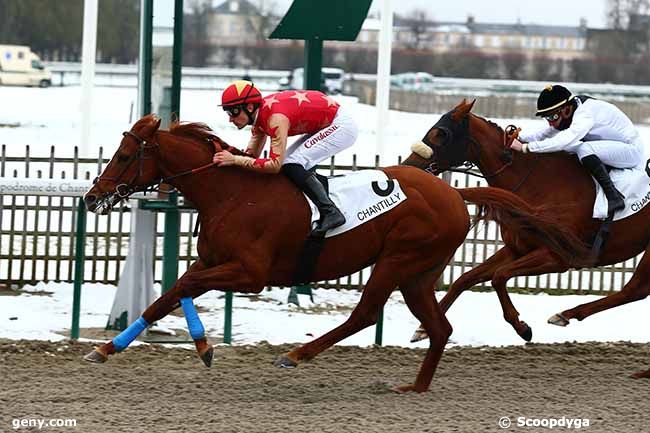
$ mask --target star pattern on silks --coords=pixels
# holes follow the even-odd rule
[[[275,95],[265,98],[263,108],[266,108],[271,109],[273,105],[273,104],[281,102],[276,99]]]
[[[304,102],[311,103],[307,96],[307,92],[301,92],[295,91],[294,95],[289,98],[297,99],[298,103],[298,107],[299,106]]]
[[[276,134],[279,127],[280,126],[276,126],[274,127],[270,127],[267,135],[268,135],[272,138],[276,138]]]
[[[327,95],[323,94],[321,96],[327,101],[328,107],[339,104],[334,100],[334,99]]]
[[[272,147],[270,150],[269,158],[258,158],[254,160],[253,165],[255,166],[259,166],[260,168],[264,168],[264,167],[267,162],[276,161],[280,155],[281,154],[274,153]]]

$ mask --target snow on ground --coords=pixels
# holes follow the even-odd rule
[[[253,344],[265,340],[273,344],[306,342],[325,333],[342,323],[359,300],[359,292],[314,289],[314,303],[309,302],[309,296],[299,295],[301,308],[286,303],[289,289],[274,289],[263,292],[260,297],[235,296],[233,304],[233,344]],[[649,301],[645,300],[604,312],[580,322],[573,321],[568,327],[562,328],[547,324],[548,317],[573,306],[601,298],[593,295],[584,296],[572,295],[563,296],[510,294],[521,316],[533,329],[533,341],[538,343],[606,341],[650,342],[650,316],[647,312]],[[65,283],[41,283],[35,286],[27,286],[20,296],[0,296],[0,338],[46,340],[61,340],[70,331],[73,285]],[[453,345],[490,346],[516,345],[524,343],[505,320],[495,293],[466,292],[462,295],[449,311],[448,318],[454,329],[451,339]],[[427,347],[427,342],[412,344],[408,342],[418,322],[409,312],[400,294],[395,292],[384,309],[383,344],[410,347]],[[96,284],[85,284],[82,289],[80,327],[85,328],[103,328],[106,324],[116,289],[112,286]],[[222,292],[211,291],[199,298],[195,304],[201,308],[200,316],[213,343],[221,342],[224,321],[224,297]],[[375,327],[371,327],[345,340],[340,344],[366,346],[374,343]],[[158,323],[162,328],[187,329],[184,317],[169,316]],[[38,292],[52,292],[48,296]],[[439,299],[445,292],[437,294]]]

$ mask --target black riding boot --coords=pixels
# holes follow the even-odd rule
[[[589,155],[581,159],[582,164],[590,173],[593,176],[603,189],[608,201],[608,216],[612,216],[615,212],[625,208],[624,198],[623,194],[617,190],[613,183],[605,166],[597,155]]]
[[[327,231],[343,225],[346,221],[345,217],[331,200],[323,185],[317,178],[315,174],[306,170],[300,164],[289,164],[283,165],[282,170],[292,182],[308,196],[316,206],[320,213],[320,217],[315,228],[311,232],[310,236],[320,238],[324,237]]]

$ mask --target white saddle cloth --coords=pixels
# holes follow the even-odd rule
[[[329,177],[329,196],[346,217],[346,223],[341,226],[327,232],[326,237],[331,237],[348,231],[376,217],[393,209],[406,200],[406,196],[403,192],[397,180],[389,179],[383,171],[377,170],[362,170],[342,176]],[[319,211],[313,203],[305,196],[311,208],[312,223],[316,222],[320,217]]]
[[[620,220],[630,216],[638,212],[650,202],[650,146],[646,146],[644,158],[642,163],[635,167],[626,169],[611,169],[610,176],[615,186],[625,197],[625,208],[619,211],[614,214],[614,221]],[[596,197],[593,212],[593,218],[598,219],[605,219],[607,215],[608,202],[603,190],[598,183],[594,180],[596,187]]]

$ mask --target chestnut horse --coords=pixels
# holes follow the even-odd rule
[[[109,355],[124,349],[148,325],[164,317],[181,304],[185,312],[199,355],[207,366],[211,364],[213,351],[202,332],[193,333],[199,320],[191,300],[212,289],[259,294],[266,285],[291,286],[298,255],[310,229],[308,204],[301,193],[283,176],[271,176],[243,170],[237,167],[211,167],[215,147],[238,152],[224,143],[205,125],[197,123],[172,124],[170,131],[159,130],[160,120],[147,115],[126,132],[117,151],[101,175],[85,196],[86,207],[91,211],[102,214],[109,213],[114,205],[136,191],[147,189],[164,181],[171,184],[197,207],[201,224],[197,248],[199,257],[173,287],[147,308],[139,319],[120,335],[86,355],[86,361],[105,362]],[[327,239],[313,275],[313,281],[334,279],[360,270],[374,263],[374,269],[364,289],[359,303],[344,323],[328,333],[281,356],[275,364],[282,367],[296,367],[299,362],[311,359],[332,345],[376,322],[379,312],[394,289],[398,286],[410,310],[422,323],[429,337],[430,345],[414,383],[395,388],[397,392],[427,391],[452,329],[431,293],[437,280],[470,229],[469,215],[463,199],[485,206],[491,218],[525,231],[532,230],[552,239],[559,253],[567,257],[575,252],[553,222],[533,215],[529,206],[511,193],[497,189],[475,188],[456,190],[413,167],[397,166],[383,169],[387,176],[398,181],[407,199],[394,209],[346,233]]]
[[[543,154],[513,152],[507,145],[506,133],[497,125],[470,112],[475,101],[469,103],[464,100],[444,116],[427,132],[422,141],[412,146],[413,153],[402,163],[431,171],[436,174],[464,165],[468,168],[475,167],[481,172],[489,185],[512,191],[533,206],[547,206],[553,208],[557,218],[577,236],[587,242],[592,242],[602,222],[591,218],[595,196],[595,183],[575,156],[564,152]],[[650,254],[647,254],[650,238],[650,205],[632,216],[612,223],[610,238],[593,264],[579,258],[567,261],[548,250],[543,239],[530,233],[523,235],[507,226],[501,226],[504,246],[483,263],[463,275],[453,283],[440,305],[445,313],[463,291],[477,284],[490,280],[499,298],[505,318],[524,339],[529,340],[532,334],[528,326],[518,318],[519,314],[513,305],[506,290],[507,281],[514,277],[564,272],[573,267],[583,267],[587,265],[603,266],[620,262],[646,252],[629,282],[621,290],[606,297],[556,314],[549,318],[549,323],[566,327],[571,319],[582,320],[596,313],[621,305],[646,298],[650,293]],[[634,375],[649,377],[648,371]]]

